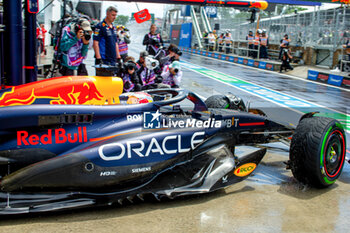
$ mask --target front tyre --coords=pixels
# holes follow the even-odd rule
[[[314,187],[323,188],[327,187],[333,184],[340,175],[342,171],[345,160],[346,143],[345,134],[342,125],[336,120],[330,118],[320,117],[303,118],[297,127],[292,139],[290,150],[290,163],[292,172],[295,178],[301,182],[310,185]]]

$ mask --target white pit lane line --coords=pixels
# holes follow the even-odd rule
[[[287,74],[280,73],[276,73],[276,71],[264,70],[258,68],[245,65],[231,62],[230,61],[222,60],[216,58],[210,57],[205,56],[187,52],[188,54],[196,56],[203,58],[211,59],[217,61],[233,65],[241,66],[239,67],[253,69],[257,71],[269,73],[277,75],[283,76],[294,79],[302,81],[319,85],[325,86],[330,88],[339,89],[343,91],[350,92],[350,89],[335,86],[307,79]],[[182,59],[180,60],[185,60],[183,59]]]
[[[288,97],[292,99],[302,101],[300,102],[309,104],[305,107],[314,107],[326,109],[329,111],[341,114],[346,116],[345,123],[349,124],[350,115],[346,113],[326,107],[322,105],[305,100],[304,99],[280,92],[248,81],[246,81],[234,76],[226,74],[222,72],[211,69],[204,66],[200,66],[189,62],[183,59],[181,62],[183,67],[193,72],[195,72],[211,79],[233,87],[252,95],[256,96],[265,100],[273,103],[303,115],[305,113],[293,108],[293,106],[288,106],[288,105],[272,100],[266,97],[261,94],[257,94],[253,92],[254,88],[249,90],[246,88],[242,88],[227,82],[214,78],[209,75],[202,72],[197,71],[196,69],[205,69],[205,70],[217,73],[219,75],[227,76],[232,78],[249,84],[253,87],[257,87],[261,90],[267,90],[273,93],[276,93],[283,97],[284,96]],[[346,132],[350,134],[350,130],[345,130]],[[294,106],[295,107],[302,107],[304,106]]]

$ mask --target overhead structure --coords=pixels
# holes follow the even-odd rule
[[[221,1],[223,0],[138,0],[137,2],[159,3],[166,4],[178,4],[199,5],[211,5],[227,7],[244,8],[252,8],[264,10],[268,7],[268,1],[262,0],[238,0],[234,1],[228,0]],[[124,0],[101,0],[104,1],[126,1]]]

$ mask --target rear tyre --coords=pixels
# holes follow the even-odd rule
[[[345,134],[342,125],[335,119],[320,117],[303,118],[297,127],[292,139],[290,150],[290,163],[293,176],[299,181],[314,187],[320,188],[324,188],[332,185],[341,174],[345,160],[346,143]]]
[[[228,109],[230,107],[230,103],[227,97],[223,95],[214,95],[212,96],[211,96],[205,100],[205,103],[208,108],[217,108]]]

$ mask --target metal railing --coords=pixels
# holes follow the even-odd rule
[[[345,70],[343,71],[348,72],[350,73],[350,54],[345,53],[346,49],[347,48],[342,48],[341,52],[340,67],[340,71],[341,71]]]
[[[202,38],[202,35],[199,25],[197,18],[196,13],[193,6],[191,6],[191,16],[193,23],[195,34],[197,39],[198,45],[200,49],[203,47],[201,42]]]
[[[249,48],[249,45],[247,40],[243,40],[233,41],[229,46],[225,43],[221,44],[217,43],[213,44],[212,43],[208,43],[204,40],[207,38],[203,38],[202,40],[203,48],[204,50],[209,51],[223,52],[223,53],[236,55],[241,56],[252,56],[258,58],[260,57],[260,41],[257,49],[252,48],[254,49]]]

